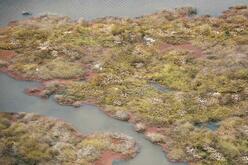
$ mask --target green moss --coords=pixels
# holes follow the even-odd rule
[[[234,158],[240,154],[239,151],[239,149],[232,143],[234,142],[230,142],[221,140],[219,143],[219,146],[221,149],[228,157],[233,158]]]
[[[15,29],[13,34],[13,38],[14,37],[19,40],[28,40],[32,39],[37,40],[44,40],[46,39],[48,35],[47,31],[37,30],[38,29],[24,28],[18,28],[20,29]]]
[[[191,87],[192,78],[194,78],[196,74],[196,69],[191,67],[181,67],[174,64],[167,64],[163,66],[162,70],[160,70],[160,72],[155,74],[152,76],[153,78],[154,79],[171,88],[173,88],[183,90],[189,90]]]
[[[102,137],[100,136],[98,137],[86,139],[81,143],[79,145],[84,148],[87,147],[93,147],[97,150],[102,151],[100,150],[106,149],[111,146],[110,145],[108,138],[107,140],[106,137]]]
[[[94,101],[112,113],[121,110],[132,114],[138,121],[142,121],[150,126],[159,127],[166,132],[160,131],[168,140],[169,155],[176,159],[195,160],[201,164],[228,164],[243,163],[241,157],[247,150],[246,143],[240,130],[236,122],[243,126],[244,122],[237,121],[228,123],[223,122],[234,116],[241,116],[241,121],[245,121],[247,105],[247,59],[245,55],[247,51],[247,8],[238,9],[232,8],[219,18],[208,17],[182,18],[181,15],[190,14],[193,10],[185,8],[172,12],[165,11],[135,19],[120,19],[106,18],[80,24],[55,17],[44,19],[40,18],[29,20],[29,24],[15,25],[6,31],[2,41],[0,41],[0,49],[14,49],[19,54],[10,61],[9,69],[29,77],[45,79],[71,79],[70,83],[58,83],[54,86],[48,86],[44,89],[61,96],[60,103],[72,104],[78,101]],[[217,121],[226,125],[225,130],[221,127],[212,132],[205,128],[195,128],[194,123]],[[87,140],[84,145],[95,148],[104,148],[106,138],[103,142]],[[150,81],[155,81],[161,85],[170,88],[169,92],[162,92],[151,87]],[[17,126],[11,129],[21,134],[22,130]],[[148,42],[144,37],[152,38],[156,42]],[[1,129],[8,129],[5,125],[1,123]],[[74,79],[85,78],[84,82]],[[46,50],[40,50],[44,44]],[[68,148],[68,157],[72,151]],[[11,136],[10,131],[5,132]],[[88,76],[84,77],[84,71]],[[222,140],[221,135],[225,135]]]
[[[93,134],[86,136],[80,136],[75,130],[65,123],[60,121],[46,118],[38,115],[22,113],[23,114],[13,113],[0,113],[0,130],[1,134],[0,139],[0,163],[9,164],[60,164],[93,164],[96,160],[100,159],[102,153],[110,150],[116,153],[127,154],[132,155],[136,153],[135,142],[122,135],[106,133]],[[6,125],[10,125],[10,127],[1,127],[2,122]],[[114,140],[117,143],[113,143]],[[129,144],[129,147],[125,144]]]
[[[119,25],[113,25],[111,29],[111,33],[114,35],[119,35],[125,32],[125,28],[123,26]]]
[[[76,64],[64,61],[65,60],[58,59],[47,63],[46,65],[39,67],[39,71],[40,77],[44,79],[59,78],[64,78],[66,79],[75,77],[83,74],[83,69],[81,65],[80,64]]]

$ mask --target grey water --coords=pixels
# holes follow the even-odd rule
[[[221,14],[221,12],[227,9],[231,6],[236,5],[248,4],[248,0],[0,0],[0,26],[6,25],[10,21],[27,18],[21,15],[23,11],[29,11],[35,16],[46,13],[53,13],[59,15],[68,16],[75,19],[82,17],[86,19],[91,19],[108,16],[135,17],[165,9],[172,9],[178,7],[187,6],[191,6],[197,8],[199,15],[205,15],[207,14],[215,16]]]
[[[76,109],[69,106],[60,106],[51,98],[46,100],[35,97],[28,96],[23,93],[24,89],[27,88],[38,86],[38,83],[26,81],[17,81],[1,73],[0,74],[0,112],[30,112],[57,118],[61,119],[72,124],[73,127],[84,133],[100,132],[104,131],[117,132],[126,134],[134,138],[139,143],[141,150],[139,154],[133,159],[128,161],[114,161],[113,164],[140,165],[159,165],[180,164],[168,162],[166,156],[162,151],[161,147],[153,144],[146,140],[144,136],[135,132],[133,129],[131,124],[119,121],[109,117],[106,115],[95,106],[89,105],[84,105],[81,107]],[[165,9],[171,9],[184,6],[191,6],[197,8],[199,15],[205,15],[207,14],[217,16],[223,11],[234,5],[248,5],[248,0],[134,0],[53,0],[0,0],[0,26],[5,26],[9,22],[15,20],[26,19],[31,16],[23,16],[21,12],[26,11],[31,12],[33,16],[38,16],[42,14],[47,13],[70,17],[74,19],[77,19],[82,17],[88,20],[107,16],[130,17],[135,17],[151,13]],[[162,91],[167,90],[156,85],[155,87]]]
[[[169,88],[154,81],[151,81],[150,84],[153,88],[160,92],[165,93],[173,91],[173,90]]]
[[[201,128],[207,128],[212,131],[216,131],[219,127],[220,126],[219,122],[209,121],[211,122],[201,123],[196,124],[196,127]]]
[[[174,163],[168,162],[166,156],[162,151],[161,147],[153,144],[147,140],[145,138],[143,134],[140,134],[134,131],[133,126],[129,123],[120,121],[112,118],[103,113],[100,109],[95,106],[89,105],[84,105],[79,108],[74,108],[70,106],[62,106],[58,104],[54,101],[52,97],[49,99],[41,99],[37,97],[28,96],[24,92],[25,88],[35,87],[39,86],[39,83],[32,82],[28,81],[18,81],[13,79],[2,73],[0,73],[0,112],[23,112],[34,113],[56,118],[61,119],[67,122],[72,124],[72,126],[81,132],[85,134],[96,132],[112,132],[123,133],[134,138],[138,143],[141,149],[139,154],[135,158],[128,161],[114,161],[116,165],[122,165],[120,164],[131,165],[170,165],[175,164],[179,165],[179,163]]]

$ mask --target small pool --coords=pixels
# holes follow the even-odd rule
[[[160,92],[165,93],[170,92],[173,90],[169,88],[154,81],[151,81],[150,84],[153,88]]]
[[[209,122],[203,123],[199,123],[195,124],[196,127],[203,128],[207,128],[212,131],[214,131],[218,129],[220,125],[219,122],[215,122],[211,121]]]

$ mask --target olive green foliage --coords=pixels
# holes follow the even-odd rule
[[[9,68],[28,77],[46,79],[69,79],[74,78],[71,83],[54,83],[58,86],[51,91],[59,96],[57,100],[62,104],[73,104],[77,102],[93,101],[112,114],[118,111],[126,111],[132,114],[137,121],[144,121],[147,125],[163,128],[161,132],[167,139],[164,143],[168,142],[168,157],[179,160],[193,160],[202,164],[234,164],[245,163],[247,156],[247,145],[244,137],[240,136],[240,128],[231,125],[229,129],[222,129],[227,122],[237,116],[241,122],[240,126],[246,127],[248,88],[248,74],[247,41],[248,35],[247,6],[231,8],[219,17],[187,17],[195,12],[188,8],[179,9],[175,11],[164,11],[134,19],[106,18],[80,23],[72,22],[64,18],[48,16],[20,22],[11,28],[7,27],[1,34],[5,35],[0,42],[0,49],[13,49],[19,54],[9,63]],[[196,127],[196,123],[206,123],[210,121],[216,121],[220,123],[220,128],[214,131]],[[164,91],[151,85],[152,81],[171,90]],[[222,137],[223,133],[231,134],[226,139]],[[101,148],[105,143],[100,144],[96,143],[96,148]],[[83,77],[85,81],[81,81]]]
[[[64,122],[55,120],[32,114],[20,113],[22,114],[16,114],[0,113],[0,164],[69,164],[94,164],[94,161],[98,160],[105,151],[111,151],[125,155],[132,156],[136,154],[137,150],[135,141],[126,136],[112,133],[92,134],[84,137],[77,132]],[[126,147],[123,151],[119,149]],[[113,143],[114,140],[117,144]]]

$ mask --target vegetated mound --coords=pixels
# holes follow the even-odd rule
[[[121,134],[109,133],[103,133],[87,135],[83,135],[78,132],[69,125],[62,121],[38,115],[27,113],[0,113],[0,164],[6,165],[17,164],[81,164],[88,165],[93,164],[103,159],[107,160],[109,165],[111,165],[112,160],[117,159],[128,159],[133,157],[137,152],[137,147],[135,141],[131,138]],[[104,156],[107,152],[108,157]]]
[[[1,69],[6,72],[22,75],[23,79],[43,80],[44,86],[40,89],[33,90],[36,95],[47,97],[56,93],[55,99],[60,103],[77,106],[84,102],[96,103],[111,115],[122,120],[128,120],[142,126],[142,131],[154,142],[163,145],[170,159],[177,160],[184,160],[195,163],[245,164],[248,160],[247,135],[248,79],[248,6],[237,6],[225,11],[221,17],[195,16],[193,8],[184,8],[173,11],[164,11],[133,19],[109,17],[90,21],[73,21],[66,17],[48,16],[43,16],[22,21],[13,22],[0,30],[0,51],[12,50],[17,54],[9,59],[1,58],[2,62]],[[209,122],[218,122],[219,128],[212,130],[198,125],[208,125]],[[150,82],[157,83],[160,88],[155,87]],[[170,90],[162,91],[162,87]]]

